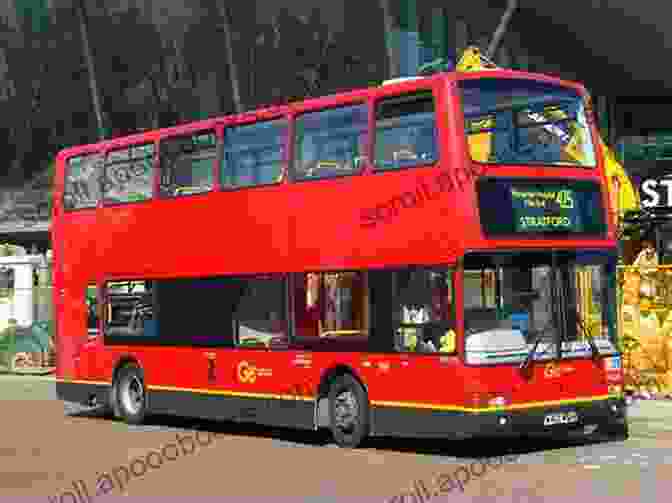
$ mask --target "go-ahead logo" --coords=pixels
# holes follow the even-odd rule
[[[258,376],[268,376],[272,375],[271,369],[259,368],[252,364],[246,361],[241,361],[237,367],[237,375],[239,382],[244,383],[254,383]]]
[[[556,378],[568,374],[575,372],[575,368],[570,366],[561,366],[553,362],[549,362],[544,369],[544,374],[545,378]]]

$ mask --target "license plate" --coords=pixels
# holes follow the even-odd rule
[[[544,421],[544,425],[548,426],[560,424],[570,424],[577,423],[579,418],[577,412],[572,411],[565,413],[559,413],[549,414],[545,416]]]

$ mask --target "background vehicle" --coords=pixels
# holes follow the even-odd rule
[[[541,75],[499,70],[477,73],[446,73],[70,149],[58,155],[53,226],[58,334],[58,393],[62,400],[108,404],[117,416],[135,424],[153,411],[305,428],[330,427],[339,446],[357,446],[367,435],[454,436],[591,433],[597,430],[622,437],[627,434],[620,357],[615,344],[614,281],[616,243],[603,161],[584,88]],[[98,291],[98,333],[87,333],[86,291],[93,285]],[[572,156],[564,149],[567,136],[575,138]]]

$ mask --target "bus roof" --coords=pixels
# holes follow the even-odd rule
[[[318,97],[312,97],[280,105],[267,106],[235,114],[222,115],[210,118],[157,129],[147,130],[94,143],[79,145],[66,148],[59,152],[58,158],[65,159],[73,156],[102,151],[130,144],[158,141],[162,137],[189,133],[200,130],[217,128],[235,124],[241,124],[278,118],[288,114],[299,114],[306,111],[340,105],[354,101],[380,98],[396,93],[411,92],[418,89],[429,89],[438,81],[456,82],[462,80],[487,79],[516,79],[540,81],[574,89],[581,94],[586,95],[586,88],[577,82],[569,81],[543,74],[504,69],[497,69],[465,73],[453,71],[437,73],[429,76],[407,77],[387,80],[376,86],[341,92]]]

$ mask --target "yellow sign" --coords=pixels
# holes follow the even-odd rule
[[[267,369],[259,368],[250,363],[246,361],[241,361],[237,367],[237,375],[239,382],[244,383],[254,383],[258,376],[268,376],[272,375],[271,369]]]

